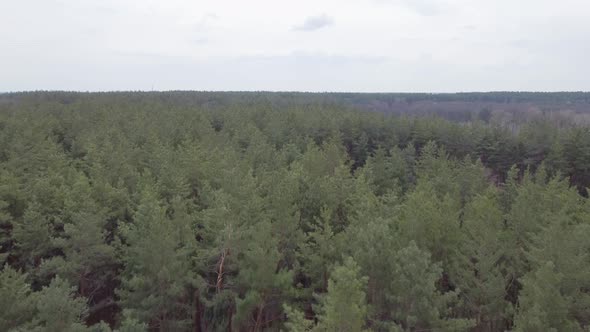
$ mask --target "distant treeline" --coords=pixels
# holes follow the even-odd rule
[[[579,103],[590,103],[590,92],[513,92],[509,91],[489,92],[434,93],[357,93],[319,92],[315,93],[305,92],[269,92],[265,91],[249,92],[234,91],[230,92],[200,91],[176,91],[156,92],[152,91],[122,92],[85,92],[63,91],[36,91],[34,92],[22,92],[0,93],[0,99],[9,100],[26,100],[72,102],[81,98],[92,96],[97,96],[113,98],[132,95],[136,97],[147,98],[160,98],[164,99],[172,97],[178,102],[188,99],[195,101],[207,99],[226,99],[242,100],[250,98],[284,99],[290,101],[296,99],[316,102],[330,99],[347,103],[364,103],[374,100],[386,102],[390,101],[403,102],[429,101],[442,102],[479,102],[512,103],[566,104]]]
[[[66,104],[87,100],[114,102],[152,102],[167,103],[178,106],[197,106],[209,108],[225,107],[236,104],[247,105],[266,105],[270,107],[281,107],[297,105],[330,105],[348,108],[396,114],[405,114],[417,116],[438,116],[453,121],[472,121],[477,119],[485,121],[518,124],[543,116],[548,117],[559,123],[590,123],[590,92],[482,92],[460,93],[316,93],[294,92],[212,92],[200,91],[138,92],[104,92],[94,93],[55,91],[40,91],[38,92],[21,92],[0,94],[0,103],[33,103],[54,102]]]

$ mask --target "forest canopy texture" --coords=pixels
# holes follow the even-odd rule
[[[557,102],[577,108],[589,102],[588,94],[378,95],[349,95],[179,92],[161,93],[92,93],[38,92],[0,95],[0,331],[437,331],[587,331],[590,325],[590,206],[587,189],[590,184],[590,129],[580,122],[581,112],[546,112]],[[358,106],[379,99],[407,105],[417,102],[423,102],[493,102],[494,108],[476,108],[459,116],[448,109],[424,113],[370,111]],[[510,98],[538,105],[536,110],[510,112]]]

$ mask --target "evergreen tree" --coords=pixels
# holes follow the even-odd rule
[[[519,305],[518,312],[515,319],[515,327],[514,331],[581,331],[583,330],[578,323],[570,318],[568,307],[572,299],[563,295],[561,291],[564,275],[556,270],[553,262],[548,262],[532,274],[524,278],[523,283],[524,285],[522,293],[519,298]]]
[[[76,297],[76,288],[69,285],[66,281],[57,277],[51,281],[50,285],[44,288],[34,296],[35,301],[36,313],[34,318],[29,326],[32,331],[46,331],[50,332],[73,331],[80,331],[84,330],[84,320],[87,315],[87,307],[85,298]]]
[[[27,322],[31,321],[35,313],[35,302],[32,296],[32,290],[26,280],[27,274],[22,274],[6,265],[0,273],[0,330],[7,331],[23,326]]]
[[[430,252],[434,261],[442,261],[445,268],[452,265],[457,256],[457,250],[461,241],[460,220],[459,222],[460,208],[459,200],[455,197],[449,195],[439,198],[435,190],[429,182],[423,182],[418,184],[415,190],[407,195],[401,211],[400,230],[404,239],[415,241],[420,248]]]
[[[12,234],[15,241],[16,251],[22,266],[28,266],[37,267],[41,264],[42,259],[49,256],[54,247],[51,242],[51,238],[54,234],[53,225],[42,212],[39,203],[32,202],[26,210],[21,220],[16,220]]]
[[[193,260],[197,245],[188,219],[182,215],[182,211],[174,211],[176,218],[167,218],[165,210],[156,196],[154,187],[148,183],[143,189],[141,200],[134,218],[134,223],[122,229],[122,241],[126,244],[123,249],[125,268],[119,293],[124,312],[127,316],[148,324],[151,328],[160,330],[185,329],[191,325],[193,294],[190,290],[196,288],[199,282],[194,273]]]
[[[420,250],[413,241],[408,246],[399,250],[392,258],[391,280],[387,294],[392,317],[395,322],[404,329],[412,330],[431,329],[446,331],[458,331],[467,330],[473,326],[473,321],[462,319],[457,319],[449,317],[452,307],[457,300],[457,292],[441,293],[436,286],[438,281],[441,277],[442,271],[440,265],[431,263],[429,254]]]
[[[464,218],[462,230],[465,236],[460,248],[461,255],[457,265],[450,271],[453,278],[462,291],[460,295],[463,300],[462,302],[471,317],[476,317],[478,328],[484,331],[494,331],[504,329],[507,321],[511,316],[511,304],[505,300],[506,292],[511,276],[506,274],[504,263],[507,254],[506,249],[508,238],[506,233],[503,214],[497,201],[496,191],[490,190],[483,195],[476,196],[467,207]]]
[[[236,285],[241,291],[242,295],[236,299],[237,312],[235,318],[235,327],[246,326],[253,320],[252,329],[258,331],[274,324],[280,315],[280,307],[268,307],[269,303],[280,303],[289,295],[293,279],[293,272],[280,267],[280,262],[282,258],[277,248],[278,244],[277,238],[273,236],[270,223],[261,220],[250,230],[246,246],[240,264],[240,271],[236,280]]]

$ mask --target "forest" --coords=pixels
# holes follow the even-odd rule
[[[590,126],[583,120],[590,97],[588,93],[529,94],[511,93],[436,95],[382,95],[179,92],[94,93],[38,92],[0,94],[0,331],[199,331],[393,331],[397,332],[448,331],[590,331]],[[377,100],[409,103],[460,102],[467,111],[458,116],[434,107],[427,112],[391,112],[361,107]],[[509,109],[515,103],[536,104],[536,110]],[[481,109],[489,101],[503,108]]]

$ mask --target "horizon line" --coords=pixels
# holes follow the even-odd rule
[[[313,94],[429,94],[433,95],[454,94],[480,94],[503,93],[529,93],[546,94],[569,93],[590,93],[590,90],[513,90],[461,91],[446,92],[428,91],[416,91],[412,92],[396,91],[316,91],[294,90],[203,90],[181,89],[157,90],[68,90],[52,89],[46,90],[40,89],[38,90],[24,90],[0,91],[0,95],[5,94],[47,93],[78,93],[82,94],[103,93],[161,93],[182,92],[205,93],[290,93]]]

